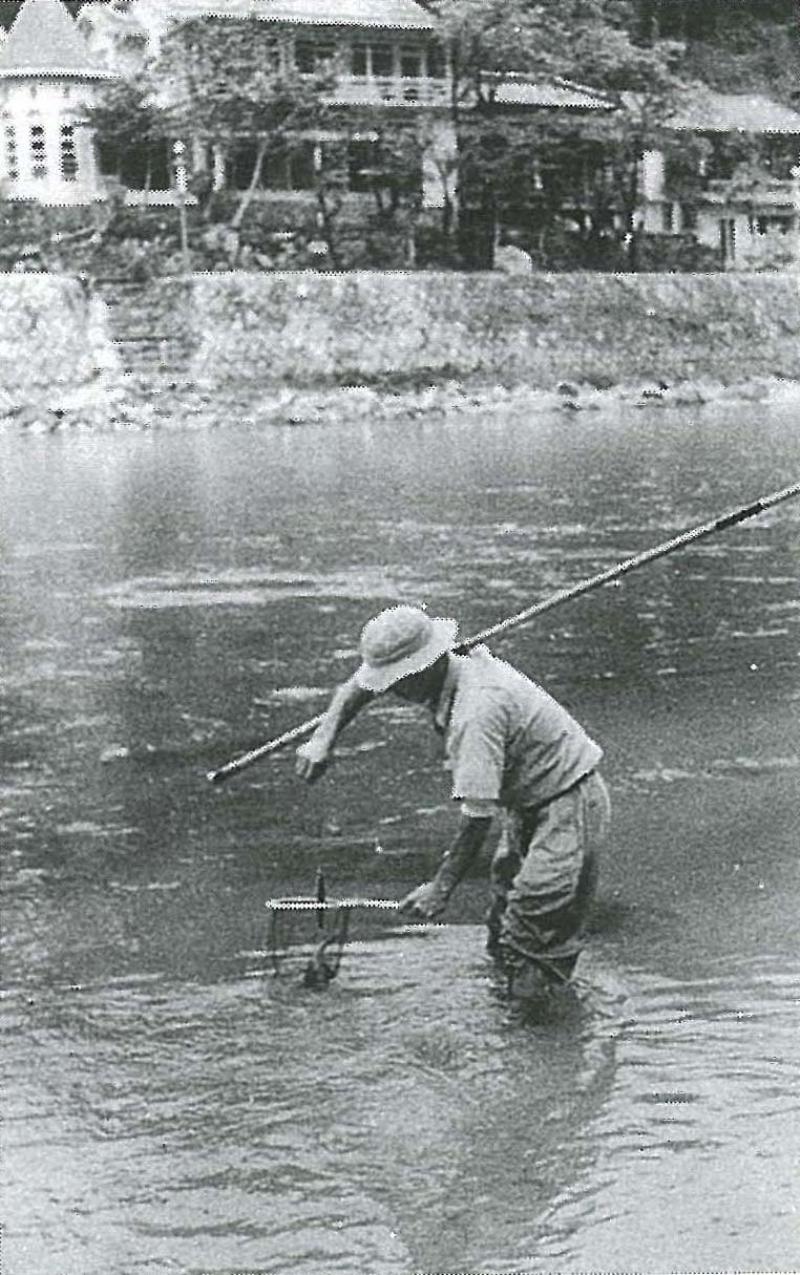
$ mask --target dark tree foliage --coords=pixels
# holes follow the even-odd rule
[[[157,155],[161,158],[160,168],[164,166],[166,149],[170,140],[169,120],[158,104],[158,86],[145,70],[135,78],[115,81],[103,86],[92,105],[84,110],[81,121],[93,130],[99,148],[103,169],[123,182],[127,161],[136,156],[144,170],[143,189],[150,189]]]
[[[165,42],[155,74],[168,85],[171,99],[166,111],[177,137],[198,139],[206,146],[216,146],[229,156],[246,144],[251,148],[249,174],[232,224],[238,228],[260,184],[268,157],[298,158],[308,133],[323,125],[326,113],[322,93],[332,82],[332,71],[323,68],[318,76],[303,76],[282,63],[274,34],[254,18],[233,22],[208,17],[187,22],[175,29]]]
[[[610,245],[618,254],[629,233],[638,199],[639,161],[643,148],[658,144],[666,117],[682,84],[674,64],[682,49],[669,41],[644,43],[633,38],[633,8],[622,0],[482,0],[435,0],[451,50],[455,72],[453,113],[458,139],[459,232],[463,256],[469,265],[490,266],[502,226],[526,226],[536,251],[543,256],[555,229],[579,241],[595,259]],[[607,110],[585,111],[503,108],[500,88],[514,71],[525,72],[542,84],[565,81],[592,85],[606,94]],[[633,91],[636,101],[624,107],[619,94]]]
[[[635,0],[639,34],[644,39],[672,38],[685,42],[687,73],[717,89],[730,92],[759,91],[790,103],[797,98],[800,87],[800,8],[794,0]]]
[[[757,25],[767,23],[796,28],[798,19],[796,0],[680,0],[636,0],[635,4],[641,31],[645,34],[689,40],[717,40],[725,42],[733,32],[752,32]]]

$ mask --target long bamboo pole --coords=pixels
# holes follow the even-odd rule
[[[580,581],[464,640],[453,649],[462,655],[480,644],[527,623],[545,612],[592,591],[652,562],[758,515],[780,503],[800,495],[800,481],[765,496],[754,502],[685,531],[606,570]],[[324,718],[322,713],[260,746],[232,760],[206,776],[211,783],[218,784],[289,745],[311,734]]]
[[[400,906],[400,900],[377,899],[358,897],[348,897],[323,901],[311,898],[286,896],[267,900],[264,906],[273,911],[312,911],[316,912],[337,911],[346,908],[354,908],[381,911],[398,911]]]

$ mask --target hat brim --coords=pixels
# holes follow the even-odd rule
[[[411,655],[392,663],[381,666],[372,665],[364,661],[356,671],[355,680],[362,689],[378,694],[388,690],[398,682],[407,677],[422,672],[434,664],[439,658],[453,647],[458,631],[458,623],[452,619],[440,617],[431,619],[431,634],[425,645]]]

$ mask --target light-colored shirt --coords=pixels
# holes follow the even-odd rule
[[[564,792],[598,765],[603,752],[565,708],[536,683],[480,646],[465,656],[451,654],[449,668],[434,715],[435,726],[444,736],[447,769],[452,772],[452,796],[463,803],[462,810],[473,815],[490,814],[495,803],[512,810],[536,806]]]

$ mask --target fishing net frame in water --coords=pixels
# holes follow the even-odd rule
[[[292,918],[304,913],[315,913],[317,930],[323,934],[306,966],[303,975],[303,986],[314,989],[324,989],[338,974],[348,937],[351,914],[356,909],[398,912],[400,903],[393,900],[354,898],[328,900],[324,898],[299,896],[269,899],[265,905],[270,913],[266,944],[275,976],[280,976],[282,959],[291,951]]]

